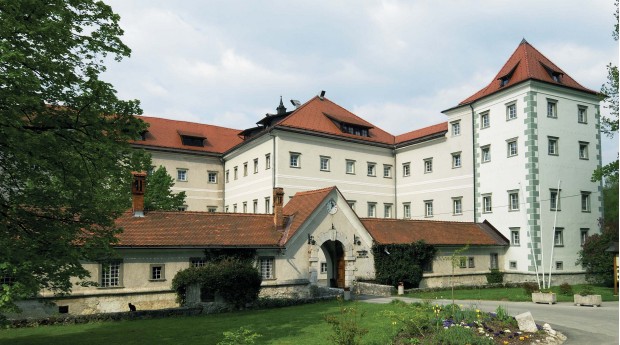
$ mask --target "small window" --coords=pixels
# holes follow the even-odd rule
[[[225,175],[225,182],[228,183],[229,183],[229,170],[226,170]]]
[[[178,206],[177,209],[179,211],[187,211],[188,207],[187,205],[180,205],[182,206]]]
[[[517,140],[512,139],[508,141],[507,142],[507,153],[508,157],[512,157],[517,155],[518,153],[518,151]]]
[[[492,269],[497,269],[499,268],[499,264],[498,255],[497,253],[490,253],[490,263],[489,268]]]
[[[244,163],[243,164],[243,175],[244,177],[248,175],[248,163],[246,162]]]
[[[589,159],[589,155],[588,150],[589,143],[585,142],[579,142],[579,159],[585,160]]]
[[[270,203],[270,199],[271,198],[267,197],[265,199],[265,212],[266,214],[270,214],[272,210],[271,211]]]
[[[403,177],[409,177],[410,175],[410,163],[403,163]]]
[[[370,163],[370,161],[367,165],[367,175],[372,177],[376,176],[376,164],[374,163]]]
[[[327,273],[327,263],[325,262],[321,262],[320,265],[320,273],[323,274]]]
[[[475,262],[474,257],[468,257],[468,267],[471,268],[475,268]]]
[[[461,153],[459,152],[455,153],[452,153],[452,167],[455,168],[460,168],[461,166]]]
[[[165,272],[164,268],[165,268],[164,264],[151,264],[150,267],[150,280],[153,281],[161,281],[165,280]]]
[[[404,203],[403,206],[403,216],[406,220],[407,219],[411,218],[411,207],[410,203]]]
[[[368,205],[368,217],[376,217],[376,203],[373,203],[369,202]]]
[[[433,201],[431,200],[426,200],[424,201],[425,213],[425,217],[433,217]]]
[[[587,107],[585,106],[578,106],[578,112],[577,110],[578,119],[578,123],[581,123],[586,124],[587,122]]]
[[[355,161],[353,160],[346,160],[346,173],[349,174],[355,174]]]
[[[391,178],[392,176],[392,166],[390,165],[384,165],[383,168],[383,177],[386,178]]]
[[[510,232],[511,236],[511,246],[520,246],[520,229],[518,228],[511,228]]]
[[[451,123],[452,136],[459,136],[460,134],[460,121],[456,121]]]
[[[347,200],[347,202],[350,208],[355,211],[355,209],[356,201],[354,200]]]
[[[384,218],[392,218],[392,204],[384,204]]]
[[[225,205],[224,212],[227,213],[229,212],[229,205]]]
[[[556,261],[555,264],[555,269],[558,270],[563,270],[563,261]]]
[[[259,258],[259,268],[262,279],[275,279],[274,262],[274,258],[272,257],[268,257],[264,258]]]
[[[519,209],[519,196],[518,191],[510,191],[508,192],[509,200],[509,211],[518,211]]]
[[[329,171],[330,169],[330,158],[325,156],[321,156],[320,159],[320,170],[323,171]]]
[[[211,184],[217,183],[217,172],[210,172],[212,171],[208,172],[208,183],[213,183]]]
[[[591,211],[590,200],[590,192],[583,192],[582,190],[581,195],[581,211],[584,212],[589,212]]]
[[[207,212],[212,213],[218,212],[217,211],[217,206],[207,206]]]
[[[270,169],[271,165],[271,158],[270,154],[266,154],[265,157],[265,168],[266,170]]]
[[[293,168],[300,168],[300,154],[298,153],[291,152],[290,155],[290,167]]]
[[[511,103],[513,104],[508,104],[506,107],[507,116],[507,120],[512,120],[517,118],[516,103]]]
[[[483,163],[488,162],[491,160],[490,144],[485,146],[481,147],[481,151],[482,161]]]
[[[243,209],[243,213],[247,213],[248,209],[247,208],[247,202],[243,202],[242,205]]]
[[[589,235],[589,229],[585,228],[581,228],[580,231],[580,244],[582,247],[585,243]]]
[[[188,170],[186,169],[177,169],[177,181],[185,182],[188,181]]]
[[[467,258],[465,257],[460,257],[459,260],[459,267],[462,268],[467,268]]]
[[[552,118],[557,118],[557,101],[548,99],[547,102],[547,117]]]
[[[515,261],[509,261],[509,268],[512,269],[517,269],[517,262]]]
[[[188,146],[204,147],[204,139],[206,138],[199,137],[185,136],[181,135],[182,144]]]
[[[462,215],[462,197],[457,197],[459,198],[454,198],[452,199],[453,207],[453,215]]]
[[[561,192],[556,189],[550,189],[550,198],[549,196],[550,202],[550,210],[553,211],[560,210],[561,206],[560,201],[561,197],[560,196]]]
[[[256,174],[258,173],[259,167],[258,167],[259,165],[258,158],[255,158],[253,161],[253,173]]]
[[[235,204],[237,203],[233,204],[233,213],[237,213],[238,211],[237,204]]]
[[[422,269],[423,273],[432,273],[433,271],[433,260],[427,260],[427,261],[423,263]]]
[[[238,168],[236,165],[233,170],[233,173],[234,177],[233,175],[234,180],[237,180],[238,178]]]
[[[548,137],[548,154],[551,155],[559,155],[559,148],[558,144],[559,140],[557,137]]]
[[[253,202],[253,212],[254,214],[258,213],[258,199],[254,199]]]
[[[563,237],[563,229],[559,228],[556,228],[554,235],[554,244],[557,248],[558,247],[564,246]]]
[[[490,117],[489,112],[485,112],[480,115],[481,127],[482,129],[490,127]]]
[[[482,196],[483,206],[483,213],[491,213],[492,211],[492,196],[489,194]]]
[[[433,169],[433,162],[432,158],[428,158],[424,160],[424,173],[432,173]]]
[[[121,271],[121,261],[113,261],[100,264],[101,275],[100,273],[100,287],[104,288],[113,287],[118,287],[122,286]]]

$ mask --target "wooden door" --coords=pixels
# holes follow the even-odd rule
[[[337,268],[337,287],[340,288],[344,288],[345,286],[345,266],[344,253],[338,257]]]

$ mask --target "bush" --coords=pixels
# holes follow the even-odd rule
[[[502,272],[498,269],[491,269],[489,274],[488,272],[486,275],[487,281],[489,284],[494,284],[503,283],[503,279],[504,273]]]
[[[430,263],[434,260],[437,250],[435,247],[427,244],[423,241],[418,241],[410,244],[386,245],[375,244],[372,248],[374,259],[376,281],[382,284],[397,286],[399,282],[403,282],[406,288],[418,287],[421,280],[423,272],[422,267]]]
[[[533,282],[526,282],[522,284],[522,286],[524,290],[525,295],[530,295],[534,292],[539,291],[539,287],[537,283]]]
[[[362,344],[361,339],[368,331],[360,326],[360,320],[363,314],[358,312],[356,307],[345,307],[341,300],[339,298],[340,308],[339,315],[326,315],[324,318],[327,323],[332,327],[332,332],[329,336],[330,344],[345,345],[358,345]]]
[[[559,290],[561,295],[566,295],[568,296],[573,295],[573,291],[572,286],[568,283],[564,283],[559,286]]]
[[[250,345],[255,344],[256,339],[262,336],[261,334],[255,333],[250,329],[244,327],[240,327],[237,331],[233,332],[228,331],[223,333],[225,339],[220,342],[216,345]]]
[[[582,296],[593,295],[594,293],[594,291],[592,287],[588,285],[586,285],[580,290],[579,294]]]

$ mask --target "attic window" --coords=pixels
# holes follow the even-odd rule
[[[500,87],[502,87],[506,86],[509,82],[515,71],[518,65],[518,62],[508,73],[498,79],[500,80]]]
[[[500,87],[502,87],[509,83],[509,77],[507,76],[500,78]]]
[[[192,146],[203,147],[204,145],[204,138],[188,136],[182,136],[184,135],[181,136],[182,144],[188,146]]]
[[[357,125],[346,123],[341,123],[341,130],[342,132],[360,136],[369,137],[369,133],[368,128]]]
[[[140,133],[140,137],[136,139],[138,140],[141,141],[146,141],[146,138],[148,131],[143,131],[141,132]]]
[[[541,64],[545,69],[546,71],[553,80],[554,81],[558,83],[560,83],[562,82],[561,78],[562,80],[563,73],[556,71],[545,65],[541,63]]]

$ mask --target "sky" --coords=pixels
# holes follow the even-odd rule
[[[132,50],[131,56],[118,63],[111,60],[103,79],[114,84],[120,99],[140,99],[144,115],[211,124],[242,130],[251,127],[267,113],[275,113],[281,95],[288,110],[294,109],[290,99],[306,102],[325,89],[326,97],[393,135],[397,135],[448,120],[440,111],[451,108],[489,83],[524,38],[582,85],[598,91],[607,78],[606,64],[618,64],[618,43],[612,39],[614,0],[536,0],[348,1],[236,0],[214,1],[105,0],[121,18],[120,23],[125,33],[122,39]],[[603,137],[603,163],[616,160],[618,151],[618,136],[612,139]]]

